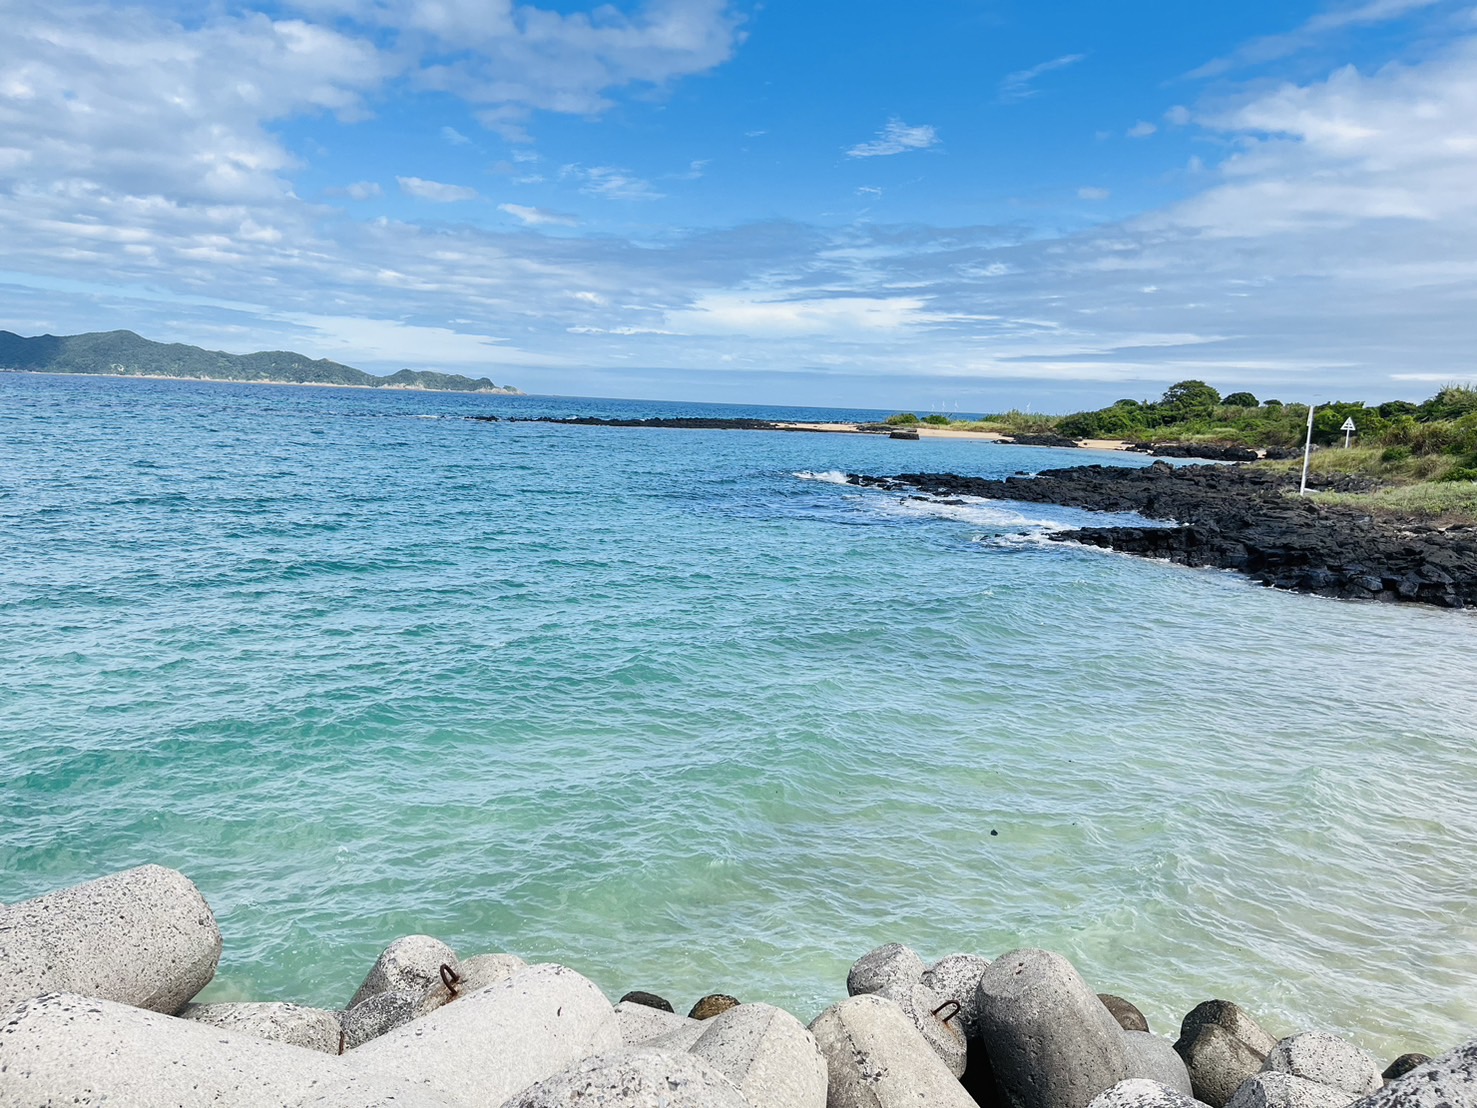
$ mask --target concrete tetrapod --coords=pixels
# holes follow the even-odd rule
[[[1125,1030],[1121,1034],[1127,1055],[1130,1079],[1147,1079],[1174,1089],[1188,1098],[1193,1098],[1193,1088],[1186,1065],[1169,1041],[1145,1031]]]
[[[616,1054],[592,1056],[517,1093],[503,1103],[503,1108],[565,1108],[577,1104],[585,1108],[752,1108],[738,1089],[709,1063],[693,1055],[644,1049]]]
[[[1313,1031],[1294,1035],[1280,1041],[1268,1054],[1263,1065],[1264,1072],[1282,1072],[1330,1087],[1357,1097],[1370,1095],[1384,1087],[1380,1069],[1373,1057],[1347,1041],[1326,1032]]]
[[[1344,1108],[1355,1100],[1351,1094],[1316,1082],[1279,1071],[1269,1071],[1256,1074],[1246,1080],[1235,1092],[1227,1104],[1227,1108]]]
[[[1013,1108],[1085,1108],[1096,1096],[1129,1076],[1122,1028],[1066,958],[1047,951],[1022,949],[997,958],[981,978],[979,988],[979,1028],[998,1084]]]
[[[288,1003],[218,1003],[205,1005],[189,1004],[179,1014],[179,1018],[325,1053],[338,1055],[341,1026],[338,1012]]]
[[[1197,1108],[1197,1103],[1188,1095],[1157,1081],[1141,1078],[1133,1078],[1119,1083],[1095,1097],[1088,1108]]]
[[[959,953],[948,956],[928,967],[921,982],[945,999],[957,1002],[960,1007],[957,1017],[949,1021],[962,1029],[966,1039],[978,1039],[978,983],[990,963],[988,959],[977,955]]]
[[[54,993],[24,1001],[0,1017],[0,1108],[35,1108],[42,1105],[105,1105],[109,1108],[222,1108],[299,1108],[312,1104],[321,1108],[450,1108],[446,1101],[402,1078],[363,1073],[344,1059],[104,1000]]]
[[[966,1039],[950,1001],[922,983],[910,985],[894,985],[878,990],[875,994],[897,1003],[956,1078],[963,1075],[967,1066],[968,1050]]]
[[[712,1019],[700,1038],[690,1048],[690,1053],[707,1061],[733,1082],[752,1105],[768,1108],[824,1108],[827,1100],[828,1068],[812,1034],[792,1014],[764,1003],[748,1003],[729,1010]]]
[[[1239,1087],[1248,1079],[1260,1071],[1265,1056],[1223,1026],[1215,1023],[1206,1023],[1193,1028],[1188,1039],[1182,1036],[1173,1049],[1183,1058],[1189,1073],[1195,1098],[1214,1108],[1224,1108]]]
[[[827,1108],[977,1108],[974,1101],[950,1072],[897,1004],[877,995],[863,994],[844,1000],[825,1011],[809,1026],[828,1068]]]
[[[900,943],[887,943],[868,952],[853,964],[847,978],[847,992],[852,996],[880,992],[889,987],[910,986],[921,983],[926,968],[917,953]]]
[[[481,990],[464,995],[424,1017],[365,1044],[353,1052],[353,1062],[363,1073],[407,1078],[423,1084],[441,1099],[472,1108],[501,1104],[507,1097],[592,1055],[619,1051],[623,1045],[618,1021],[608,1000],[594,983],[564,966],[540,963]]]
[[[1356,1102],[1358,1108],[1477,1108],[1477,1038],[1413,1069],[1372,1095]]]
[[[621,1001],[614,1006],[614,1011],[619,1024],[623,1041],[628,1046],[638,1046],[678,1031],[690,1028],[696,1032],[694,1039],[704,1033],[709,1024],[634,1001]]]
[[[0,912],[0,1012],[22,999],[50,992],[67,992],[109,1000],[168,1014],[177,1012],[212,979],[220,957],[223,939],[212,913],[196,886],[179,871],[148,864],[15,904]]]

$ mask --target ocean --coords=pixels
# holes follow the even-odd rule
[[[1231,574],[1170,566],[1046,541],[1048,531],[1098,518],[1084,511],[995,502],[932,504],[841,484],[840,474],[932,470],[995,476],[1071,464],[1145,464],[1141,457],[951,441],[792,433],[597,428],[467,420],[470,414],[838,419],[886,413],[0,374],[0,901],[10,902],[147,861],[183,869],[210,900],[226,938],[220,973],[201,999],[278,999],[341,1007],[384,946],[401,934],[433,933],[466,955],[497,950],[574,966],[615,998],[642,987],[685,1007],[709,991],[779,1004],[806,1020],[843,995],[850,962],[885,941],[907,942],[927,958],[1037,946],[1067,954],[1096,989],[1129,997],[1170,1037],[1184,1011],[1212,996],[1237,1000],[1279,1034],[1318,1027],[1346,1034],[1378,1056],[1448,1049],[1477,1029],[1477,759],[1473,755],[1477,639],[1471,614],[1274,593]]]

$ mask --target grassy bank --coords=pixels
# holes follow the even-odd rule
[[[1369,491],[1312,493],[1320,502],[1345,506],[1381,517],[1444,524],[1477,522],[1477,389],[1451,384],[1425,402],[1335,402],[1318,406],[1314,413],[1312,470],[1321,477],[1341,475],[1367,480]],[[954,421],[945,416],[902,413],[888,420],[897,424],[925,423],[960,430],[990,431],[1008,435],[1055,434],[1074,439],[1117,439],[1154,444],[1176,443],[1237,445],[1263,451],[1275,460],[1259,463],[1271,467],[1300,468],[1309,407],[1239,392],[1224,396],[1202,381],[1184,381],[1170,387],[1158,401],[1119,400],[1105,408],[1056,416],[1010,410],[975,421]],[[1356,427],[1347,450],[1344,428],[1347,419]]]

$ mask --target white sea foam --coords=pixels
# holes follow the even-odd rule
[[[821,472],[799,471],[791,474],[799,479],[839,485],[849,484],[847,476],[844,472],[837,470],[829,470]]]

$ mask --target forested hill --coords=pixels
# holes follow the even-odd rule
[[[156,343],[127,330],[64,336],[25,337],[0,330],[0,370],[119,376],[146,376],[262,383],[266,382],[448,391],[518,393],[518,389],[494,384],[491,380],[430,371],[402,370],[390,377],[375,376],[330,360],[313,360],[292,352],[272,351],[235,355],[189,345]]]

